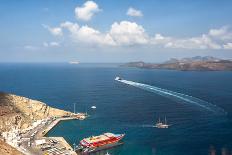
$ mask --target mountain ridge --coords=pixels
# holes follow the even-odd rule
[[[232,61],[230,60],[217,58],[210,56],[203,56],[205,57],[199,56],[194,56],[196,57],[178,59],[174,58],[169,59],[169,60],[162,63],[146,63],[142,61],[132,62],[126,63],[120,66],[125,67],[134,67],[138,68],[157,69],[167,69],[172,70],[191,71],[232,71]]]

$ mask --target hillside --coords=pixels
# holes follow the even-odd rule
[[[32,123],[34,121],[43,119],[47,117],[54,116],[62,116],[69,115],[72,113],[66,111],[50,107],[45,104],[45,103],[38,101],[15,95],[11,94],[8,94],[0,92],[0,133],[5,132],[3,131],[8,131],[14,127],[21,129],[23,129],[29,127]]]
[[[0,140],[0,155],[23,155],[23,154],[8,144]]]
[[[192,71],[232,71],[232,61],[230,60],[225,60],[212,57],[208,56],[204,57],[197,56],[195,57],[189,58],[177,59],[173,58],[165,62],[161,63],[146,63],[141,61],[137,62],[131,62],[121,65],[123,67],[134,67],[138,68],[157,69],[168,69],[173,70]]]

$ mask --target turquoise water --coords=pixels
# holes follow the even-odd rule
[[[126,133],[123,145],[109,151],[111,154],[120,155],[201,155],[209,154],[216,151],[217,154],[230,154],[232,150],[232,124],[231,119],[232,107],[231,103],[232,99],[232,72],[190,72],[159,70],[152,70],[129,68],[120,68],[115,64],[82,64],[78,65],[58,64],[0,64],[0,90],[17,94],[43,101],[50,105],[55,107],[73,111],[73,103],[76,103],[76,111],[84,112],[86,111],[90,114],[89,118],[83,121],[76,120],[61,122],[52,130],[48,134],[48,136],[63,136],[70,144],[77,143],[83,138],[93,135],[98,135],[104,132],[122,133]],[[218,115],[193,104],[188,104],[148,91],[114,81],[115,76],[120,76],[128,80],[146,84],[197,98],[221,108],[228,113],[225,115]],[[166,116],[171,127],[163,130],[152,127],[160,115],[162,117]],[[90,108],[93,104],[97,107],[94,111]]]

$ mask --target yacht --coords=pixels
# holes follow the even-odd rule
[[[169,128],[170,125],[167,124],[167,121],[165,116],[165,120],[163,123],[160,119],[159,117],[159,119],[155,125],[154,127],[159,128]]]

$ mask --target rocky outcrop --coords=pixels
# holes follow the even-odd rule
[[[43,119],[51,116],[58,117],[70,115],[73,113],[51,107],[42,102],[24,97],[11,94],[1,93],[0,91],[0,133],[5,132],[3,131],[8,131],[13,128],[17,128],[22,129],[29,127],[34,121]]]

